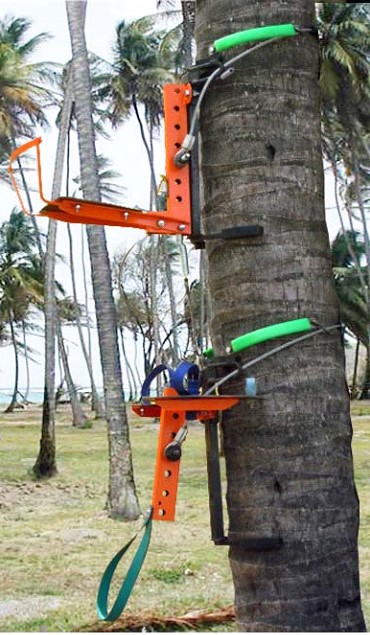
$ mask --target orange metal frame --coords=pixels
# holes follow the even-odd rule
[[[12,162],[22,154],[35,147],[37,160],[39,195],[46,205],[37,215],[44,216],[65,222],[130,227],[142,229],[149,233],[191,235],[191,205],[190,172],[189,165],[180,168],[175,165],[174,158],[187,132],[187,106],[192,98],[191,84],[166,84],[164,90],[165,136],[166,155],[167,211],[145,211],[109,204],[68,197],[60,197],[53,201],[46,200],[43,193],[41,169],[40,148],[41,138],[34,139],[14,151],[10,157],[9,173],[23,211],[28,214],[15,179]]]
[[[158,439],[152,499],[153,515],[153,520],[173,521],[175,518],[176,502],[179,478],[180,460],[172,461],[165,456],[165,449],[173,440],[180,428],[184,425],[186,418],[186,412],[195,412],[197,420],[216,419],[218,411],[229,409],[241,400],[233,396],[181,396],[172,388],[165,388],[163,397],[148,398],[148,404],[134,404],[132,408],[136,414],[145,417],[155,417],[160,415],[160,425]]]

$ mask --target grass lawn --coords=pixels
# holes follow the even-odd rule
[[[76,430],[71,427],[68,408],[61,409],[57,416],[58,476],[38,483],[29,475],[38,451],[40,428],[40,407],[0,416],[0,545],[2,568],[0,607],[0,631],[15,632],[93,630],[96,626],[95,602],[98,585],[104,569],[112,556],[132,535],[140,523],[122,523],[108,519],[104,510],[107,481],[107,445],[105,425],[95,421],[92,429]],[[186,456],[182,464],[177,510],[178,523],[154,523],[151,544],[145,565],[129,602],[127,614],[178,616],[192,610],[214,610],[233,604],[233,589],[227,557],[227,548],[214,546],[210,539],[205,451],[202,427],[196,423],[186,442]],[[370,622],[370,496],[369,456],[370,452],[370,405],[356,403],[354,413],[354,449],[357,484],[362,507],[360,545],[363,604],[368,624]],[[131,430],[136,484],[143,511],[150,505],[157,432],[156,426],[146,420],[132,419]],[[231,622],[213,628],[224,631],[233,629]],[[123,567],[115,578],[122,580],[125,572]]]

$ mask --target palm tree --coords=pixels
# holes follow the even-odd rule
[[[164,83],[173,81],[173,73],[165,66],[160,54],[160,43],[164,36],[164,32],[157,31],[153,25],[153,21],[149,18],[142,18],[132,23],[120,22],[116,29],[116,39],[114,47],[114,61],[108,97],[111,103],[109,114],[112,123],[115,127],[127,117],[132,109],[139,125],[141,138],[147,154],[151,177],[151,198],[150,209],[156,202],[156,181],[153,154],[153,137],[155,130],[159,127],[163,112],[162,88]],[[144,120],[140,112],[140,105],[144,105]],[[146,135],[144,121],[148,127],[149,136]]]
[[[92,277],[102,366],[109,445],[110,467],[109,489],[107,505],[109,516],[125,519],[136,519],[140,511],[135,491],[127,416],[123,401],[123,392],[114,304],[112,290],[111,275],[104,228],[100,226],[88,226],[87,230],[91,264]],[[84,196],[91,200],[100,200],[100,193],[90,92],[89,66],[84,31],[86,0],[76,1],[67,0],[66,5],[73,57],[72,62],[77,128],[78,134],[82,188]]]
[[[55,265],[56,253],[57,221],[50,219],[48,226],[47,243],[44,261],[45,299],[44,309],[45,323],[45,357],[44,380],[44,394],[40,449],[33,470],[37,478],[51,477],[57,472],[56,457],[55,418],[55,346],[57,334],[57,323],[58,317],[56,301]],[[73,96],[73,83],[71,73],[68,78],[63,103],[59,128],[52,189],[52,196],[53,200],[60,195],[66,146],[67,134],[72,116]]]
[[[365,253],[365,248],[359,237],[359,233],[348,230],[346,234],[342,233],[338,233],[331,245],[331,251],[334,279],[336,291],[340,302],[340,311],[341,321],[345,324],[349,331],[359,339],[367,349],[369,345],[368,338],[368,319],[365,294],[359,279],[358,273],[353,261],[352,253],[355,253],[358,260],[361,260]],[[348,248],[349,243],[352,248],[350,252]]]
[[[44,86],[45,82],[51,79],[56,66],[46,63],[31,63],[29,59],[39,45],[50,38],[46,33],[41,33],[27,40],[26,36],[32,24],[26,19],[7,16],[0,21],[0,78],[2,98],[0,108],[0,138],[3,146],[9,148],[17,137],[32,136],[35,124],[47,125],[45,106],[51,102],[51,94]]]
[[[20,211],[14,208],[11,213],[9,219],[0,225],[0,312],[4,321],[9,325],[15,360],[15,378],[13,396],[6,412],[12,411],[17,404],[19,369],[19,353],[21,346],[16,335],[17,326],[21,325],[23,330],[31,304],[40,303],[42,297],[41,264],[34,256],[34,251],[36,243],[36,237],[30,220]]]
[[[342,184],[342,193],[352,233],[354,229],[354,222],[357,211],[361,223],[365,247],[366,269],[361,272],[354,254],[354,263],[357,268],[367,309],[368,334],[366,339],[370,341],[370,239],[367,226],[367,217],[364,199],[364,186],[368,178],[370,153],[366,138],[370,123],[370,113],[368,107],[370,95],[369,81],[370,75],[369,49],[370,35],[369,21],[370,15],[369,5],[363,4],[338,5],[329,3],[319,5],[318,19],[321,45],[321,84],[323,111],[324,152],[332,168],[336,182]],[[370,369],[370,347],[367,345],[367,365]],[[338,206],[343,231],[342,212]],[[351,243],[347,247],[351,251]],[[345,240],[348,234],[344,232]]]
[[[157,0],[157,7],[165,11],[165,15],[169,14],[177,17],[180,13],[179,7],[181,7],[182,22],[175,27],[170,32],[170,48],[174,40],[176,43],[177,54],[176,59],[178,68],[188,68],[192,66],[194,59],[194,41],[195,19],[195,0],[181,0],[181,2],[176,0]]]
[[[255,366],[254,371],[260,400],[244,401],[223,415],[224,446],[227,478],[227,501],[229,514],[230,562],[234,579],[236,612],[240,631],[365,631],[360,599],[357,543],[359,518],[351,449],[352,431],[340,331],[316,335]],[[272,43],[236,63],[233,77],[213,84],[202,107],[201,122],[205,233],[240,224],[260,222],[264,227],[264,238],[206,243],[209,266],[212,335],[217,355],[223,355],[232,338],[260,327],[305,315],[326,326],[338,325],[338,305],[333,284],[328,236],[325,224],[316,38],[306,34]],[[197,4],[197,41],[199,58],[206,57],[210,43],[230,31],[220,16],[237,15],[236,29],[290,22],[302,27],[314,25],[314,4],[308,0],[294,0],[288,4],[262,1],[247,3],[206,0]],[[282,539],[282,547],[276,539],[272,551],[257,551],[246,540],[259,537]],[[246,372],[226,386],[229,393],[243,394]],[[246,361],[267,350],[263,345],[243,354]]]
[[[61,358],[62,364],[73,416],[72,423],[73,426],[81,428],[85,427],[88,418],[83,411],[78,396],[77,391],[70,369],[68,359],[68,355],[62,330],[62,323],[67,324],[75,324],[76,320],[76,316],[80,317],[82,310],[81,306],[76,303],[68,297],[64,297],[58,304],[58,317],[56,327],[59,352]]]

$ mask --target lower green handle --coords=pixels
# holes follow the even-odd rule
[[[235,353],[239,352],[249,347],[262,342],[292,334],[311,330],[312,324],[308,318],[300,318],[298,319],[292,320],[271,325],[256,330],[238,337],[231,341],[231,350]],[[214,354],[213,348],[208,348],[202,353],[206,358],[211,359]]]
[[[293,24],[287,23],[289,24],[283,24],[259,27],[234,33],[215,40],[213,45],[216,52],[221,52],[229,49],[233,47],[245,44],[259,40],[263,40],[293,36],[297,35],[297,31]]]

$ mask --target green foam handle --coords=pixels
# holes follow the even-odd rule
[[[216,52],[221,52],[237,46],[260,40],[266,40],[276,38],[288,37],[297,35],[297,31],[293,24],[287,23],[288,24],[283,24],[259,27],[234,33],[215,40],[213,45]]]
[[[234,353],[236,353],[256,344],[272,339],[288,335],[311,330],[312,326],[309,318],[300,318],[271,325],[256,330],[238,337],[231,341],[231,348]],[[214,348],[208,348],[202,353],[207,359],[211,359],[214,355]]]
[[[264,327],[243,335],[231,341],[231,348],[234,353],[236,353],[256,344],[264,342],[268,340],[277,338],[297,333],[311,330],[312,326],[310,320],[307,318],[301,318],[292,320],[271,325]]]

